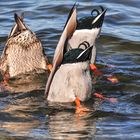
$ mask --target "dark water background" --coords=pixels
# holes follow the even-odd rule
[[[61,107],[54,109],[48,108],[43,99],[44,88],[27,93],[22,93],[9,95],[5,92],[0,92],[0,139],[5,140],[13,140],[17,139],[21,140],[30,139],[42,140],[51,139],[64,139],[75,140],[79,139],[100,140],[136,140],[140,139],[140,1],[136,0],[79,0],[78,17],[88,16],[95,5],[96,6],[101,5],[108,8],[102,30],[101,36],[98,40],[97,49],[98,56],[97,57],[97,63],[103,66],[107,65],[111,67],[102,67],[101,71],[103,71],[105,75],[97,80],[95,86],[96,92],[100,92],[107,97],[113,97],[118,99],[118,103],[111,103],[106,101],[94,103],[90,103],[90,109],[96,108],[97,111],[86,114],[85,116],[79,117],[75,114],[73,109],[61,109]],[[51,58],[63,28],[69,10],[75,1],[71,0],[34,0],[30,1],[24,0],[13,1],[5,0],[0,0],[0,52],[2,52],[8,33],[9,33],[14,22],[13,14],[24,12],[25,14],[25,21],[29,26],[37,35],[41,39],[47,55]],[[113,84],[106,80],[105,76],[110,74],[114,74],[119,79],[119,83]],[[29,87],[32,85],[25,85]]]

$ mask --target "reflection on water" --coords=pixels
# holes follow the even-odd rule
[[[88,114],[82,116],[78,116],[75,112],[74,108],[70,109],[67,107],[63,106],[64,109],[60,108],[60,111],[58,108],[55,110],[51,107],[46,107],[46,103],[42,101],[44,101],[43,91],[39,91],[31,92],[27,95],[23,94],[24,93],[16,94],[12,96],[8,96],[6,101],[0,101],[6,104],[6,107],[2,109],[0,119],[4,121],[0,122],[1,127],[1,131],[3,131],[7,133],[11,136],[23,136],[34,137],[44,139],[48,138],[59,139],[70,139],[87,138],[90,136],[94,136],[96,131],[96,117],[91,119],[88,118],[92,117],[92,113],[86,113]]]
[[[102,5],[108,9],[103,26],[101,37],[97,40],[97,63],[104,75],[96,79],[94,87],[96,92],[100,92],[107,97],[114,97],[118,99],[118,103],[111,103],[107,101],[101,102],[97,99],[97,111],[90,112],[83,116],[77,116],[74,112],[74,106],[70,107],[68,105],[58,106],[54,108],[47,105],[44,98],[44,90],[48,74],[46,73],[40,73],[32,76],[29,74],[17,77],[15,83],[15,79],[10,79],[10,87],[6,89],[0,85],[0,138],[5,140],[14,139],[24,140],[27,139],[34,140],[42,139],[40,140],[53,139],[89,139],[112,140],[125,139],[129,140],[134,139],[140,139],[139,129],[140,123],[140,64],[140,10],[139,8],[140,2],[135,0],[129,0],[125,1],[123,0],[113,1],[97,0],[93,1],[89,0],[80,0],[78,8],[78,17],[88,16],[93,8],[93,6]],[[13,15],[16,11],[18,13],[25,12],[25,21],[41,40],[45,49],[45,52],[51,60],[58,40],[63,28],[69,10],[73,4],[74,1],[66,1],[62,0],[58,1],[54,0],[50,1],[46,0],[38,1],[34,0],[30,1],[18,0],[20,1],[7,1],[1,0],[0,3],[0,52],[2,52],[8,34],[13,24],[14,20]],[[106,76],[111,75],[115,75],[119,79],[119,83],[113,84],[106,79]],[[89,107],[92,111],[95,106],[94,102],[89,102]],[[13,92],[16,94],[9,94]]]
[[[28,92],[35,90],[44,89],[46,84],[46,82],[48,78],[49,72],[47,71],[42,70],[40,71],[36,72],[38,73],[34,72],[30,72],[23,75],[22,74],[15,77],[10,78],[8,82],[8,91],[12,92],[11,93]]]
[[[69,112],[58,112],[54,114],[49,116],[48,121],[48,130],[51,137],[52,135],[54,139],[58,139],[77,140],[79,138],[88,138],[90,134],[93,138],[94,137],[96,130],[96,125],[95,120],[92,120],[92,125],[90,121],[88,121],[88,115],[84,118],[77,116],[73,113]]]
[[[39,126],[40,126],[40,121],[34,116],[38,111],[39,107],[43,106],[41,101],[43,101],[44,100],[43,95],[44,91],[38,90],[40,91],[31,91],[33,92],[22,94],[24,93],[18,93],[14,95],[9,96],[4,100],[1,99],[1,104],[2,102],[4,103],[2,104],[6,106],[1,111],[1,117],[0,117],[2,121],[0,122],[1,128],[3,131],[10,133],[11,136],[16,134],[16,136],[27,136],[29,135],[31,130]]]

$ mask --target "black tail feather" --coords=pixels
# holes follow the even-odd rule
[[[92,24],[92,28],[101,28],[104,20],[105,14],[107,10],[106,8],[105,10],[94,19]]]

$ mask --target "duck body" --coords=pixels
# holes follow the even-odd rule
[[[12,35],[10,35],[8,39],[5,47],[1,57],[1,63],[0,68],[3,74],[7,72],[10,76],[11,77],[13,77],[20,74],[24,74],[31,71],[39,69],[42,69],[47,70],[47,63],[45,55],[44,55],[42,46],[40,41],[32,31],[28,29],[22,21],[21,21],[19,17],[16,17],[16,26],[15,32],[13,31],[11,31]]]
[[[78,46],[84,41],[89,43],[91,45],[89,46],[94,46],[92,50],[92,56],[90,62],[92,64],[96,63],[95,62],[96,56],[96,49],[95,44],[96,40],[100,34],[102,25],[103,23],[104,17],[106,10],[105,11],[103,7],[101,7],[102,12],[100,14],[99,10],[95,9],[94,8],[92,12],[91,13],[91,15],[93,11],[96,11],[97,12],[97,16],[92,16],[94,15],[86,17],[85,17],[78,20],[77,19],[77,24],[76,29],[72,36],[68,39],[67,48],[66,46],[67,50],[68,50],[72,48],[76,48]],[[85,46],[79,46],[84,49],[83,47]]]
[[[97,35],[94,29],[93,30],[91,29],[92,30],[88,29],[84,29],[80,30],[76,30],[73,34],[72,38],[69,39],[68,44],[68,48],[78,48],[76,47],[84,41],[87,41],[89,44],[94,45],[95,39],[97,38],[93,37]],[[82,49],[82,46],[81,47]]]
[[[80,101],[84,101],[87,100],[91,96],[92,88],[92,82],[91,78],[89,65],[91,54],[91,53],[93,46],[87,46],[87,47],[85,50],[80,48],[71,49],[65,53],[62,61],[60,65],[57,69],[54,75],[50,85],[48,93],[47,100],[51,102],[74,102],[76,99],[77,97]]]
[[[81,101],[83,101],[88,100],[91,95],[92,89],[92,85],[90,73],[89,68],[89,63],[87,62],[80,62],[78,63],[66,64],[62,64],[58,70],[56,72],[51,84],[50,89],[47,100],[53,102],[74,102],[77,96]]]

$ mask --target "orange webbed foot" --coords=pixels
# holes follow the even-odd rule
[[[87,108],[82,106],[80,102],[80,99],[77,97],[76,96],[75,102],[76,106],[76,110],[75,113],[81,116],[81,115],[85,115],[87,111],[88,112],[91,111]]]
[[[97,68],[94,64],[90,64],[90,68],[94,73],[95,76],[99,76],[103,75],[103,73],[97,69]]]
[[[51,73],[51,71],[53,66],[52,64],[48,64],[47,67]]]
[[[108,98],[104,96],[100,93],[94,93],[95,97],[101,99],[101,100],[105,100],[110,102],[113,103],[117,103],[119,101],[115,98]]]
[[[108,77],[107,76],[107,80],[113,83],[114,84],[119,82],[119,80],[117,79],[118,78],[112,75]]]
[[[3,81],[0,83],[0,87],[4,88],[3,89],[3,91],[6,90],[11,90],[11,87],[9,85],[9,81],[10,75],[7,73],[5,73],[3,77]]]
[[[2,84],[4,85],[8,85],[9,80],[10,76],[9,73],[5,73],[3,76],[3,80]]]

